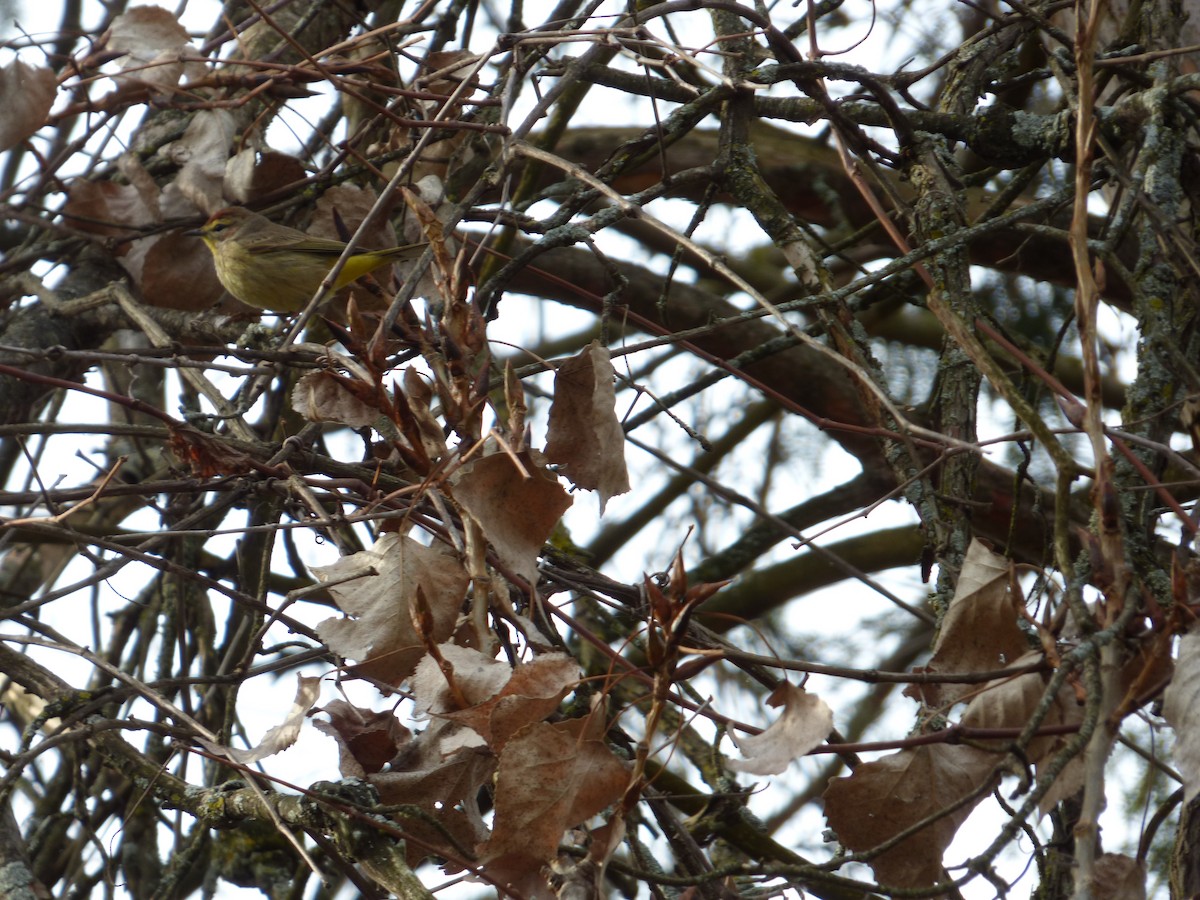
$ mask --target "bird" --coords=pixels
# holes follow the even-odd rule
[[[212,254],[218,279],[228,292],[247,305],[266,311],[288,313],[302,310],[313,297],[347,246],[344,242],[311,236],[293,228],[275,223],[263,216],[241,207],[228,207],[214,212],[202,228],[187,233],[201,238]],[[416,243],[380,250],[355,251],[344,263],[332,285],[335,292],[388,263],[416,258],[427,245]]]

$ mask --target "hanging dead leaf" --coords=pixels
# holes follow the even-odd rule
[[[501,755],[496,776],[495,819],[491,838],[479,851],[489,876],[513,885],[536,872],[555,855],[564,831],[587,820],[620,799],[628,783],[629,769],[608,748],[603,740],[604,716],[596,715],[554,724],[538,723],[525,727],[510,739]]]
[[[1009,665],[1028,651],[1029,643],[1017,624],[1019,616],[1016,601],[1010,590],[1010,562],[973,538],[967,552],[954,596],[943,620],[934,647],[933,656],[924,672],[963,674],[997,669]],[[968,684],[921,684],[906,689],[904,695],[920,699],[928,706],[947,708],[960,701],[976,687]]]
[[[972,794],[990,780],[995,756],[982,750],[963,745],[929,745],[901,751],[858,767],[852,776],[832,780],[824,795],[826,818],[844,846],[855,852],[869,851],[913,825],[938,814]],[[926,828],[869,861],[880,883],[897,888],[926,888],[938,881],[942,871],[942,854],[976,803],[969,803],[937,819]]]
[[[260,197],[277,193],[293,185],[297,185],[308,176],[302,164],[296,157],[276,151],[260,151],[248,146],[231,158],[226,167],[224,193],[229,200],[239,204],[248,205]]]
[[[468,514],[478,522],[502,563],[533,586],[537,579],[537,557],[560,517],[570,506],[572,501],[555,477],[536,462],[530,452],[518,455],[525,472],[520,471],[508,455],[500,453],[474,460],[460,468],[453,483],[453,495]]]
[[[0,107],[5,111],[0,120],[0,153],[8,150],[25,140],[44,125],[56,97],[57,81],[54,72],[46,67],[32,65],[17,59],[0,68]]]
[[[553,400],[550,407],[546,456],[551,462],[563,465],[563,473],[578,487],[598,492],[602,515],[608,499],[631,489],[624,454],[624,434],[615,410],[615,374],[607,349],[596,340],[577,355],[560,366],[555,375]]]
[[[297,676],[297,692],[290,710],[282,723],[269,729],[258,744],[250,749],[238,749],[224,746],[201,738],[196,739],[209,751],[244,765],[248,765],[285,750],[295,743],[309,710],[319,697],[321,677]]]
[[[1023,729],[1043,701],[1047,680],[1045,675],[1036,672],[990,682],[970,702],[963,714],[961,724],[978,729]],[[1083,756],[1075,756],[1057,775],[1054,783],[1038,804],[1043,815],[1059,802],[1075,793],[1083,784]],[[1070,686],[1064,683],[1052,701],[1050,709],[1042,722],[1043,727],[1082,724],[1083,710]],[[1027,756],[1038,771],[1051,762],[1072,736],[1068,734],[1035,737],[1026,748]],[[1033,651],[1013,662],[1018,666],[1039,662],[1042,657],[1041,651]],[[993,743],[997,750],[1007,749],[1012,739],[1001,739]]]
[[[728,760],[728,767],[735,771],[758,775],[774,775],[783,773],[792,761],[803,756],[824,741],[833,728],[833,712],[817,695],[806,692],[804,688],[784,682],[772,692],[767,702],[771,707],[783,707],[782,715],[761,734],[739,739],[731,730],[730,735],[745,758],[741,760]]]
[[[452,633],[470,578],[456,557],[393,532],[381,536],[371,549],[346,557],[331,565],[312,569],[321,582],[332,583],[328,590],[347,617],[326,620],[316,627],[319,635],[338,655],[360,661],[351,671],[396,686],[411,674],[425,653],[425,641],[415,631],[411,611],[419,587],[431,611],[433,625],[428,640],[443,641]]]

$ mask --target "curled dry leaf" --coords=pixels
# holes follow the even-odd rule
[[[351,671],[396,686],[411,674],[425,653],[425,640],[415,630],[411,613],[419,587],[431,612],[432,628],[426,638],[439,643],[450,636],[466,593],[469,577],[459,561],[450,554],[425,546],[405,536],[390,532],[380,537],[371,549],[346,557],[331,565],[313,568],[314,575],[322,582],[336,582],[328,590],[347,617],[327,619],[316,627],[319,635],[338,655],[360,661]]]
[[[335,422],[357,428],[370,426],[380,418],[380,411],[368,405],[350,392],[339,377],[328,371],[313,371],[298,379],[292,393],[292,408],[307,420],[315,422]]]
[[[939,673],[969,673],[1003,668],[1026,653],[1029,647],[1027,639],[1018,626],[1019,613],[1016,599],[1010,590],[1010,563],[974,538],[968,549],[953,599],[943,621],[935,643],[933,656],[925,671]],[[950,707],[976,688],[969,684],[913,685],[904,694],[917,697],[930,706]]]
[[[535,461],[531,452],[518,454],[524,473],[507,454],[498,453],[474,460],[460,468],[453,483],[453,495],[467,513],[478,522],[502,563],[533,586],[537,579],[537,557],[560,517],[570,507],[572,500],[553,475]]]
[[[44,125],[56,96],[57,84],[54,72],[48,68],[29,64],[18,58],[0,68],[0,106],[5,112],[0,118],[0,152],[8,150],[28,138]]]
[[[758,775],[775,775],[784,772],[792,761],[806,754],[824,740],[833,729],[833,714],[827,704],[816,695],[807,692],[804,688],[784,682],[768,697],[768,704],[773,707],[783,707],[783,714],[761,734],[739,739],[732,731],[730,735],[746,759],[740,760],[728,760],[728,767],[735,771]]]
[[[595,340],[579,354],[566,362],[555,372],[554,397],[550,407],[546,456],[552,462],[562,465],[564,474],[578,487],[598,492],[602,514],[609,498],[629,491],[630,486],[624,453],[624,433],[615,410],[615,375],[607,348]]]
[[[826,817],[842,844],[854,852],[869,851],[921,821],[946,811],[989,781],[995,757],[987,752],[965,745],[927,745],[894,753],[858,767],[852,776],[833,779],[824,795]],[[970,802],[938,818],[932,824],[869,861],[880,883],[895,888],[926,888],[938,881],[942,871],[942,854],[976,804]]]
[[[324,707],[316,709],[314,713],[324,712],[330,716],[330,721],[314,719],[313,724],[316,729],[333,737],[339,745],[339,769],[343,777],[355,777],[362,778],[380,771],[399,754],[411,739],[411,731],[401,724],[392,711],[376,711],[356,706],[342,699],[336,699]]]
[[[1183,777],[1185,792],[1185,803],[1190,803],[1197,795],[1200,784],[1200,627],[1194,624],[1180,640],[1174,676],[1164,692],[1163,716],[1175,730],[1174,763]]]
[[[197,740],[210,751],[244,765],[248,765],[287,749],[296,741],[309,710],[319,697],[321,678],[297,675],[297,691],[291,708],[282,723],[269,729],[257,746],[250,749],[237,749],[223,746],[214,742],[202,739]]]

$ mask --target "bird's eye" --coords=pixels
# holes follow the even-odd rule
[[[218,233],[226,229],[229,225],[228,220],[221,219],[211,222],[208,227],[209,233]]]

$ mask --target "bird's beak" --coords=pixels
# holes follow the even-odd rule
[[[185,236],[198,237],[204,237],[204,232],[200,229],[192,229],[181,233]]]

